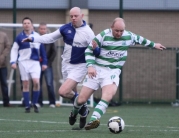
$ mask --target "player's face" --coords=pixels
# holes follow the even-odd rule
[[[82,24],[82,22],[83,14],[82,14],[78,11],[72,11],[74,12],[70,12],[70,18],[72,23],[75,28],[77,28],[81,26]]]
[[[28,19],[27,19],[23,21],[23,27],[24,31],[31,31],[32,29],[32,24],[30,20]]]
[[[38,29],[39,34],[42,35],[46,34],[47,32],[47,26],[45,25],[40,25]]]
[[[122,35],[125,29],[125,25],[124,24],[120,22],[116,22],[111,28],[112,28],[112,33],[115,39],[116,38],[120,38]]]

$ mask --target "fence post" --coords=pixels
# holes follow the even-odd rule
[[[122,84],[122,67],[121,69],[121,73],[119,77],[120,77],[119,90],[119,103],[122,104],[123,97]],[[123,0],[119,0],[119,9],[120,7],[119,12],[119,17],[123,18]]]
[[[118,0],[120,1],[119,4],[120,9],[119,12],[119,17],[123,18],[123,0]]]
[[[14,70],[13,80],[15,81],[14,85],[13,86],[13,100],[16,100],[16,70]],[[17,3],[16,2],[18,1],[14,0],[13,1],[13,23],[16,23],[16,7]],[[16,36],[16,28],[13,28],[13,42],[15,40]]]
[[[176,52],[176,100],[179,100],[179,49],[177,49]]]

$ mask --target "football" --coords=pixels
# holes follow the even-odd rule
[[[108,122],[108,127],[110,131],[111,132],[117,134],[123,131],[124,127],[125,127],[125,123],[123,119],[122,118],[118,116],[113,116],[115,117],[110,118]]]

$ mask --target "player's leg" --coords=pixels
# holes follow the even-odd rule
[[[77,94],[77,92],[72,90],[75,90],[78,83],[76,76],[73,72],[75,72],[72,70],[75,70],[75,65],[72,65],[68,63],[64,62],[62,62],[62,74],[64,82],[60,87],[59,90],[59,95],[63,97],[64,98],[72,99],[71,100],[73,103],[75,98]]]
[[[38,103],[39,94],[40,90],[40,87],[39,78],[32,78],[33,88],[33,89],[32,93],[33,91],[32,104],[34,108],[34,112],[37,113],[39,112],[38,107],[36,104]]]
[[[28,113],[30,112],[30,105],[29,100],[30,102],[29,94],[30,96],[29,92],[30,94],[29,89],[29,80],[24,79],[21,75],[22,82],[22,86],[23,88],[22,87],[23,96],[25,107],[25,112]]]
[[[64,82],[59,89],[59,93],[62,97],[70,99],[72,102],[73,103],[74,103],[74,99],[78,96],[77,88],[77,84],[81,82],[84,78],[87,72],[86,68],[86,64],[84,63],[74,65],[72,64],[62,62],[62,73]]]
[[[119,76],[121,71],[119,69],[115,69],[101,68],[97,66],[97,72],[99,68],[101,72],[99,76],[101,78],[100,81],[101,86],[102,90],[102,95],[101,99],[97,105],[96,106],[88,124],[85,127],[86,130],[88,130],[96,128],[99,126],[100,122],[99,120],[104,113],[105,113],[109,103],[115,94],[117,90],[117,88],[119,84]]]
[[[73,80],[74,79],[67,78],[65,82],[63,83],[59,89],[59,92],[60,96],[64,97],[62,98],[67,98],[72,100],[73,101],[75,95],[75,91],[74,93],[73,88],[74,90],[77,85],[79,83]]]
[[[108,107],[109,103],[114,95],[115,95],[117,88],[118,87],[114,84],[110,84],[112,85],[107,85],[103,87],[102,88],[102,95],[101,99],[96,106],[93,112],[89,122],[85,127],[86,131],[87,130],[93,129],[98,127],[100,123],[100,121],[99,121],[102,115],[105,114],[106,110]]]
[[[29,100],[30,102],[29,93],[30,93],[29,90],[29,75],[27,71],[27,66],[23,65],[26,63],[24,62],[19,62],[18,66],[19,66],[20,75],[22,84],[22,89],[24,102],[25,108],[25,112],[28,113],[30,112],[30,105]]]
[[[87,74],[86,77],[83,82],[83,86],[80,92],[79,97],[76,98],[74,104],[73,111],[72,109],[71,115],[74,115],[75,116],[82,111],[83,111],[83,115],[81,112],[80,121],[79,127],[82,128],[85,126],[86,122],[87,115],[89,114],[89,109],[87,108],[85,109],[87,99],[88,100],[95,90],[97,90],[99,86],[98,80],[96,79],[92,79],[87,77],[89,76]],[[70,121],[71,117],[70,119],[69,117],[69,123]],[[74,120],[76,121],[75,118]],[[73,125],[72,123],[71,125]]]
[[[72,102],[73,103],[74,103],[74,99],[78,96],[77,88],[77,84],[81,82],[84,78],[87,72],[86,68],[86,64],[85,63],[77,64],[76,65],[62,62],[62,72],[63,78],[65,81],[62,85],[59,90],[59,94],[63,97],[70,99]],[[85,113],[88,112],[88,109],[85,103],[80,109],[80,113],[81,117],[87,114]],[[73,119],[75,124],[76,119],[75,121],[76,116],[72,116],[72,113],[69,118],[69,120]],[[73,124],[69,122],[72,126]]]
[[[75,99],[78,95],[77,91],[73,91],[76,89],[77,83],[77,82],[69,78],[67,79],[66,80],[59,89],[59,93],[61,97],[62,95],[62,97],[70,99],[72,102],[73,104]],[[75,121],[76,123],[77,114],[75,114],[75,115],[71,113],[69,117],[69,123],[70,125],[74,125]]]
[[[68,74],[68,78],[70,78],[74,80],[78,83],[82,82],[83,78],[84,79],[87,72],[86,65],[85,63],[83,63],[76,65],[72,65],[71,68],[70,72]],[[87,101],[86,104],[85,102],[79,110],[80,118],[80,126],[83,127],[85,126],[82,124],[86,123],[86,118],[89,112],[89,110],[87,106]],[[71,99],[74,104],[74,100],[78,95],[77,88],[77,84],[75,88],[73,88],[74,95],[72,99]]]
[[[59,89],[59,95],[65,98],[66,98],[70,99],[73,104],[75,99],[78,95],[77,91],[77,87],[78,81],[77,83],[76,79],[73,78],[73,74],[75,74],[71,71],[75,69],[69,64],[62,62],[62,74],[64,82]],[[71,125],[75,125],[73,124],[77,121],[76,120],[77,115],[73,115],[72,112],[69,117],[69,124]],[[71,76],[70,74],[71,72]]]
[[[92,94],[93,94],[94,90],[85,86],[83,86],[79,94],[75,99],[73,109],[69,118],[69,122],[72,126],[76,121],[76,117],[79,112],[81,112],[82,109],[81,108],[85,106],[83,105],[88,106],[86,105],[85,105],[87,100],[89,99]],[[86,120],[87,116],[89,113],[89,109],[87,108],[82,110],[85,110],[83,111],[83,115],[80,116],[80,120],[79,127],[82,128],[86,125]],[[73,119],[72,117],[70,116],[75,116]]]
[[[39,62],[35,62],[37,61],[34,62],[30,64],[33,64],[30,69],[30,75],[32,79],[33,86],[33,90],[32,93],[33,91],[32,103],[34,107],[34,112],[37,113],[39,112],[38,108],[36,104],[38,103],[39,94],[40,90],[40,80],[41,68]]]

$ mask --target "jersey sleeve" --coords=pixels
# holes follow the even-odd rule
[[[12,49],[11,47],[10,58],[10,64],[13,64],[17,62],[18,56],[18,52],[19,46],[17,42],[15,41],[13,44]]]
[[[155,46],[155,43],[154,42],[147,39],[139,35],[133,34],[135,33],[130,32],[132,36],[134,42],[137,43],[138,43],[144,46],[153,47]]]
[[[57,29],[57,30],[51,33],[39,36],[35,35],[37,36],[32,37],[33,42],[43,43],[46,44],[53,43],[58,39],[61,37],[62,37],[62,36],[59,29]]]

